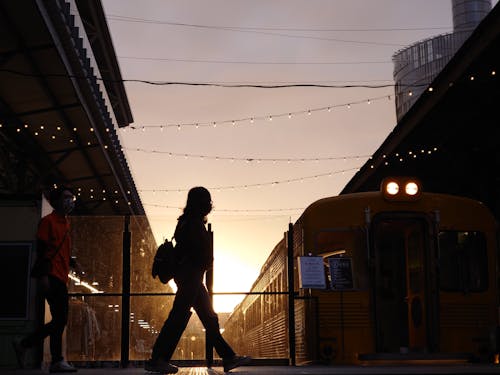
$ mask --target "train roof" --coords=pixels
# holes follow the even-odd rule
[[[333,209],[348,215],[353,211],[358,212],[357,217],[360,217],[359,212],[369,207],[372,211],[415,211],[415,202],[419,202],[419,210],[430,212],[437,210],[441,211],[446,207],[449,212],[453,211],[453,214],[457,214],[461,210],[467,209],[471,213],[471,217],[475,217],[473,213],[479,214],[493,223],[496,221],[490,210],[481,202],[467,197],[438,193],[426,192],[422,192],[418,199],[403,201],[396,201],[392,202],[384,198],[384,194],[380,191],[370,191],[345,194],[323,198],[314,202],[307,207],[297,221],[304,223],[308,222],[316,215],[328,212]],[[343,221],[350,221],[346,217]]]

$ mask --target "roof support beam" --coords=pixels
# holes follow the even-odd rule
[[[60,105],[56,107],[52,106],[24,112],[18,112],[13,114],[12,117],[18,118],[20,117],[36,115],[52,112],[57,112],[63,110],[75,108],[80,107],[80,103],[75,102],[70,104]],[[9,117],[3,116],[2,115],[1,120],[2,121],[8,121]]]

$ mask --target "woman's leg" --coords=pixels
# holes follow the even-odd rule
[[[190,280],[186,279],[178,282],[178,289],[174,301],[172,309],[159,334],[153,347],[152,356],[153,361],[160,359],[168,362],[172,356],[184,330],[188,324],[191,314],[190,310],[199,288],[199,284],[194,277]]]
[[[207,338],[211,341],[221,358],[231,358],[235,356],[235,353],[226,341],[225,341],[220,332],[218,317],[213,309],[208,292],[204,284],[200,284],[198,293],[194,302],[193,306],[206,330]]]

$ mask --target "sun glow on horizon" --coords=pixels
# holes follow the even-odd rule
[[[214,283],[213,287],[214,293],[233,293],[237,292],[242,293],[248,292],[259,273],[260,269],[249,264],[242,258],[224,250],[220,250],[216,249],[214,258]],[[237,304],[241,302],[245,295],[243,294],[229,294],[227,295],[214,295],[214,310],[217,312],[232,312]]]

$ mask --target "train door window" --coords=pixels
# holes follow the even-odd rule
[[[361,290],[368,289],[369,285],[367,258],[367,254],[366,235],[364,230],[360,228],[358,229],[326,229],[317,233],[315,239],[315,254],[322,256],[325,260],[325,264],[328,268],[328,259],[332,257],[344,257],[352,259],[353,281],[353,289]],[[330,272],[327,271],[328,285],[330,285]]]
[[[478,292],[485,291],[488,287],[488,270],[486,241],[483,233],[472,231],[443,231],[439,233],[440,259],[440,287],[442,291],[457,292]]]
[[[428,258],[429,247],[426,233],[428,228],[425,218],[418,215],[387,213],[374,218],[372,232],[374,269],[373,282],[375,306],[376,334],[376,341],[377,351],[384,352],[425,352],[429,347],[430,340],[428,314],[433,309],[428,293],[428,281],[429,277]]]

